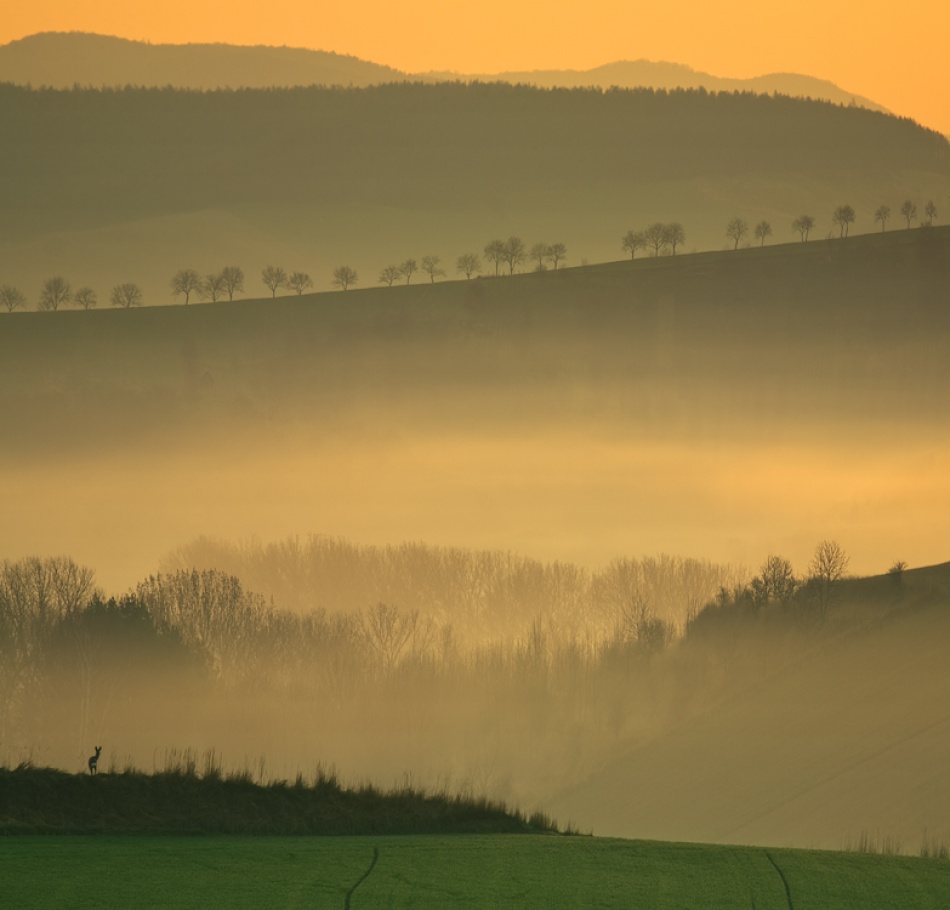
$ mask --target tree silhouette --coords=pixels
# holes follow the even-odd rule
[[[88,287],[83,287],[74,292],[73,299],[77,306],[83,309],[88,310],[97,306],[97,296],[94,290]]]
[[[647,245],[653,247],[654,253],[654,258],[658,257],[661,249],[666,243],[666,227],[661,223],[657,222],[652,224],[644,231],[644,235]]]
[[[766,238],[772,235],[772,229],[770,223],[767,221],[763,220],[756,225],[754,229],[754,238],[760,240],[760,246],[764,246],[764,242]]]
[[[809,215],[803,215],[792,221],[792,228],[800,233],[801,242],[807,242],[810,232],[815,227],[815,220],[813,216]]]
[[[277,289],[287,287],[287,274],[283,268],[269,265],[262,270],[262,281],[272,292],[272,298],[276,296]]]
[[[399,266],[392,264],[383,268],[378,279],[379,282],[391,287],[395,280],[402,274]]]
[[[497,276],[499,271],[500,263],[505,261],[505,242],[501,240],[495,239],[486,244],[484,251],[485,258],[494,264],[495,275]]]
[[[743,237],[748,234],[748,223],[742,218],[737,216],[730,220],[727,226],[726,231],[727,236],[734,240],[734,249],[738,249],[738,246]]]
[[[882,226],[882,234],[886,229],[886,223],[891,213],[891,207],[883,203],[875,212],[875,221],[879,221]]]
[[[517,265],[521,265],[525,260],[526,255],[524,243],[521,239],[515,236],[511,236],[504,244],[503,260],[509,265],[509,274],[513,274],[514,269]]]
[[[472,275],[478,273],[481,269],[481,259],[477,254],[471,253],[460,255],[457,260],[456,267],[456,271],[465,274],[466,279],[471,279]]]
[[[18,308],[25,308],[26,304],[26,298],[15,286],[5,285],[0,288],[0,305],[3,305],[10,312]]]
[[[56,311],[60,306],[68,303],[71,298],[71,285],[60,276],[46,280],[43,286],[37,308],[44,311]]]
[[[549,248],[546,243],[540,242],[533,245],[528,254],[533,261],[537,261],[537,267],[536,271],[541,272],[545,268],[544,264]]]
[[[344,291],[351,285],[356,283],[358,279],[356,271],[348,266],[340,266],[333,270],[333,276],[332,285],[339,287]]]
[[[199,293],[202,299],[210,299],[212,303],[216,302],[226,291],[225,280],[222,273],[213,273],[207,275],[201,283]]]
[[[129,282],[115,286],[112,291],[110,299],[113,306],[124,308],[128,308],[141,306],[143,302],[143,296],[140,287],[134,283]]]
[[[822,540],[816,547],[814,556],[809,566],[809,583],[816,595],[820,615],[824,617],[832,601],[837,584],[844,576],[850,559],[840,545],[835,540]]]
[[[191,293],[199,291],[201,284],[201,278],[197,271],[190,269],[178,271],[171,281],[171,288],[174,296],[185,295],[185,300],[186,306],[189,302]]]
[[[672,255],[676,255],[676,249],[678,245],[685,243],[685,231],[681,223],[675,222],[664,225],[664,245],[670,247]]]
[[[932,226],[933,222],[937,215],[937,209],[934,201],[930,200],[926,205],[924,210],[927,217],[927,226]]]
[[[297,271],[295,271],[289,277],[286,285],[300,296],[304,291],[313,288],[313,282],[309,274]]]
[[[441,260],[439,256],[433,255],[429,255],[422,258],[422,270],[426,272],[430,277],[430,283],[434,283],[436,277],[441,277],[446,275],[445,271],[441,267]]]
[[[221,275],[223,286],[228,294],[229,300],[233,301],[234,294],[238,292],[244,292],[244,273],[239,267],[233,266],[227,266],[222,270]]]
[[[409,258],[400,265],[399,270],[400,275],[405,277],[407,286],[410,283],[411,277],[418,269],[418,264],[414,259]]]
[[[754,604],[763,605],[772,602],[789,603],[798,586],[791,563],[782,557],[770,555],[760,568],[760,574],[753,579],[750,585]]]
[[[917,217],[917,205],[913,201],[908,199],[902,205],[900,210],[907,223],[907,228],[909,229],[911,225],[911,221]]]
[[[832,223],[839,226],[840,230],[840,237],[848,236],[850,224],[855,221],[855,211],[850,205],[846,204],[835,209],[832,218]]]
[[[557,270],[560,262],[566,258],[566,245],[562,242],[556,242],[548,246],[546,256],[547,261],[551,262],[555,271]]]
[[[631,259],[634,259],[637,251],[647,247],[647,240],[644,232],[635,231],[631,229],[626,233],[622,239],[622,248],[625,252],[629,252]]]

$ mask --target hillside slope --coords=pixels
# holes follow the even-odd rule
[[[94,91],[33,91],[9,85],[0,87],[0,110],[8,129],[0,148],[0,189],[6,202],[0,217],[0,282],[20,287],[34,307],[43,280],[54,275],[97,289],[102,302],[116,283],[136,281],[150,304],[172,302],[168,281],[182,267],[206,273],[236,264],[248,274],[248,297],[263,293],[259,272],[268,263],[310,273],[317,288],[329,288],[332,269],[345,263],[357,270],[361,286],[372,286],[385,265],[436,254],[451,277],[459,254],[481,251],[492,238],[522,237],[528,249],[537,241],[567,243],[568,264],[618,259],[624,232],[656,222],[681,221],[687,238],[680,250],[725,248],[727,222],[738,215],[752,225],[769,220],[776,241],[796,238],[790,223],[804,212],[816,217],[815,239],[833,232],[832,211],[846,200],[858,212],[853,231],[877,231],[872,212],[885,201],[895,213],[907,197],[923,205],[950,195],[950,143],[911,123],[868,110],[764,96],[651,91],[549,90],[504,85],[395,85],[361,89],[255,90],[203,93],[162,90]]]
[[[780,641],[772,640],[776,660],[760,654],[758,672],[752,673],[751,649],[766,647],[766,636],[744,638],[736,628],[731,673],[746,665],[748,681],[720,704],[636,746],[589,781],[552,802],[550,809],[606,835],[736,843],[809,846],[837,849],[866,836],[879,843],[886,838],[914,851],[926,832],[947,834],[950,797],[945,781],[950,752],[950,678],[945,665],[950,636],[950,563],[931,569],[905,573],[901,590],[890,576],[853,583],[841,609],[850,612],[851,620],[836,637],[824,638],[783,667]],[[702,654],[703,641],[686,641],[684,657]]]
[[[773,547],[803,566],[820,536],[837,537],[854,555],[854,571],[878,572],[897,557],[919,564],[941,560],[950,512],[947,424],[950,383],[950,229],[943,227],[719,253],[635,260],[529,275],[139,310],[0,314],[0,456],[9,523],[0,531],[6,554],[67,553],[94,566],[118,588],[151,572],[158,554],[200,534],[281,538],[293,533],[337,534],[369,543],[419,540],[598,565],[620,553],[666,552],[755,565]]]
[[[57,88],[119,86],[127,85],[200,89],[285,87],[312,85],[366,86],[404,80],[435,81],[499,81],[548,87],[703,88],[709,91],[745,91],[768,94],[777,93],[883,110],[881,106],[825,80],[794,73],[771,74],[749,79],[722,78],[680,64],[642,60],[614,62],[585,71],[563,70],[464,74],[448,72],[407,73],[349,56],[305,48],[211,44],[154,44],[97,34],[48,32],[28,36],[0,46],[0,82]]]
[[[197,89],[286,87],[318,84],[323,85],[362,86],[402,80],[406,75],[391,68],[332,52],[298,48],[217,44],[155,44],[90,33],[49,32],[36,34],[0,46],[0,82],[57,88],[117,86],[167,87]]]
[[[850,93],[829,81],[797,73],[776,73],[742,79],[719,77],[681,64],[644,60],[614,62],[587,70],[556,70],[508,71],[499,73],[461,76],[448,72],[423,74],[426,79],[441,80],[456,78],[485,81],[495,80],[544,87],[572,87],[631,88],[644,87],[665,90],[699,88],[714,92],[752,92],[766,94],[776,93],[796,97],[828,101],[839,104],[853,104],[874,110],[885,111],[882,106],[869,99]]]

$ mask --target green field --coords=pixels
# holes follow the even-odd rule
[[[611,908],[785,908],[827,910],[838,908],[944,908],[950,905],[950,862],[829,852],[711,846],[586,838],[530,837],[419,837],[397,838],[223,838],[17,837],[0,841],[0,885],[4,905],[18,910],[107,907],[337,908],[346,906],[348,894],[351,908],[584,907]]]

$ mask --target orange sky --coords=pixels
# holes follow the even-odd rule
[[[907,5],[888,0],[767,0],[756,3],[722,4],[707,0],[678,0],[674,3],[639,4],[626,0],[567,0],[561,3],[515,3],[493,0],[464,4],[433,0],[339,0],[333,3],[322,0],[167,0],[152,4],[130,3],[126,0],[10,0],[0,19],[0,44],[43,30],[82,30],[165,43],[218,41],[239,44],[284,44],[346,53],[409,71],[452,69],[462,73],[541,68],[587,68],[615,60],[643,58],[679,62],[722,76],[742,77],[789,70],[829,79],[848,90],[871,98],[895,111],[950,134],[950,0],[921,0]]]

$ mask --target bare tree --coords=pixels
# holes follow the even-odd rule
[[[378,279],[379,282],[391,287],[395,280],[400,277],[402,273],[399,266],[392,264],[383,268]]]
[[[902,205],[900,210],[907,223],[907,228],[909,229],[911,225],[911,221],[917,217],[917,205],[913,201],[908,199]]]
[[[128,308],[141,306],[143,302],[143,296],[140,287],[134,283],[128,282],[116,286],[113,288],[110,299],[113,306],[124,308]]]
[[[356,283],[358,279],[356,271],[348,266],[341,266],[334,269],[333,276],[332,285],[339,287],[344,291],[351,285]]]
[[[209,299],[214,303],[226,292],[225,281],[222,273],[213,273],[207,275],[202,281],[199,289],[199,293],[202,299]]]
[[[399,265],[399,273],[406,278],[406,284],[409,284],[412,276],[418,269],[418,264],[413,258],[409,258]]]
[[[279,288],[287,287],[287,274],[283,268],[269,265],[262,270],[262,281],[272,292],[272,298],[276,296],[276,293]]]
[[[664,245],[669,246],[671,250],[671,254],[675,256],[676,252],[677,246],[685,243],[685,230],[681,223],[675,222],[664,225]]]
[[[937,215],[937,208],[934,201],[930,199],[927,203],[924,210],[927,217],[927,226],[932,226],[933,222]]]
[[[560,262],[566,258],[566,245],[562,242],[556,242],[548,246],[546,257],[547,261],[551,262],[555,271],[557,270]]]
[[[15,286],[5,285],[0,288],[0,305],[3,305],[10,312],[18,308],[26,308],[26,298]]]
[[[742,218],[737,216],[730,220],[726,229],[726,235],[734,241],[734,249],[738,249],[739,243],[748,233],[748,223]]]
[[[875,221],[881,222],[882,228],[882,234],[886,229],[886,223],[891,213],[891,207],[883,203],[875,212]]]
[[[666,232],[665,227],[661,222],[657,222],[650,225],[644,232],[644,236],[647,246],[653,246],[654,258],[658,257],[661,249],[666,245]]]
[[[466,279],[470,279],[481,270],[481,259],[476,253],[467,253],[459,256],[457,260],[456,271],[465,274]]]
[[[823,617],[831,603],[837,584],[845,575],[850,559],[840,545],[835,540],[822,540],[816,547],[815,553],[809,566],[810,584],[816,593],[820,615]]]
[[[807,242],[810,232],[815,227],[815,220],[813,216],[809,215],[803,215],[792,221],[792,228],[800,233],[801,242]]]
[[[544,262],[547,256],[549,246],[542,241],[533,245],[528,254],[533,261],[537,261],[537,266],[536,271],[540,272],[545,270]]]
[[[491,240],[485,247],[484,252],[486,259],[494,264],[495,274],[497,277],[499,270],[500,264],[505,261],[505,242],[501,240]]]
[[[175,274],[170,283],[172,292],[175,297],[184,294],[186,306],[189,302],[191,293],[199,291],[201,286],[201,279],[197,271],[190,269],[181,270]]]
[[[430,276],[430,282],[434,284],[435,278],[445,276],[445,271],[441,267],[441,260],[439,256],[435,255],[429,255],[422,258],[422,270]]]
[[[223,281],[223,285],[228,295],[229,300],[233,301],[234,294],[238,292],[244,293],[244,273],[239,267],[233,266],[227,266],[222,270],[221,275]]]
[[[751,591],[754,603],[762,605],[770,602],[789,603],[799,584],[795,578],[791,563],[782,557],[770,555],[760,568],[760,573],[751,582]]]
[[[635,255],[638,250],[646,249],[647,245],[647,240],[644,232],[635,231],[631,229],[626,233],[622,239],[622,248],[625,252],[629,252],[631,259],[635,259]]]
[[[756,225],[754,229],[754,238],[760,240],[760,246],[764,246],[764,242],[766,238],[772,235],[772,229],[770,223],[767,221],[763,220]]]
[[[76,305],[85,310],[95,308],[97,304],[97,296],[94,290],[88,287],[83,287],[74,292],[73,299]]]
[[[526,254],[524,243],[521,239],[515,236],[511,236],[504,244],[503,260],[509,265],[509,274],[513,274],[515,267],[522,264],[525,260]]]
[[[39,300],[38,309],[45,311],[56,311],[62,305],[66,305],[71,299],[71,285],[60,276],[49,279],[44,283]]]
[[[846,204],[835,209],[832,218],[832,223],[840,227],[840,237],[848,236],[850,224],[855,221],[855,211],[850,205]]]
[[[396,608],[379,602],[375,607],[367,610],[359,616],[361,632],[376,657],[379,665],[384,673],[391,672],[399,660],[400,656],[412,639],[417,629],[419,617],[418,612],[402,613]]]
[[[287,281],[287,286],[299,295],[313,287],[313,282],[309,274],[297,271],[295,271],[289,277]]]

